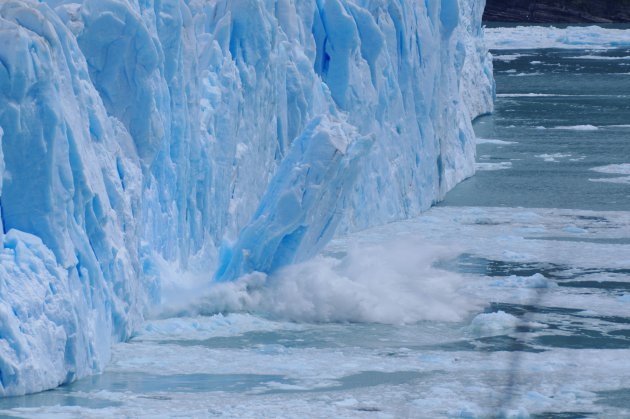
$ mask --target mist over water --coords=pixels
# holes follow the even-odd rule
[[[275,319],[303,322],[361,322],[395,324],[407,324],[425,320],[442,321],[461,321],[471,312],[479,308],[479,304],[462,292],[464,280],[461,275],[434,267],[436,262],[457,256],[456,250],[431,245],[418,238],[402,238],[398,237],[378,244],[351,244],[345,252],[330,255],[321,255],[309,261],[285,268],[270,277],[258,272],[247,275],[232,283],[220,283],[212,285],[186,313],[210,315],[225,312],[249,312]]]

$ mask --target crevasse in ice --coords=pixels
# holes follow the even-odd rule
[[[103,369],[112,343],[128,338],[152,305],[159,304],[161,283],[175,272],[186,272],[225,282],[251,271],[269,272],[315,254],[332,236],[419,214],[474,171],[474,139],[470,122],[475,115],[491,111],[493,91],[491,65],[479,26],[484,0],[64,0],[6,0],[0,3],[0,368],[0,395],[15,395],[47,389]]]

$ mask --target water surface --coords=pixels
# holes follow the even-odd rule
[[[497,50],[495,64],[498,95],[495,114],[477,119],[479,173],[454,189],[442,204],[415,220],[388,225],[335,241],[323,252],[329,259],[349,263],[349,251],[395,238],[414,237],[408,257],[438,255],[426,263],[461,276],[457,291],[470,301],[472,310],[458,321],[420,321],[408,324],[294,322],[270,313],[232,313],[149,321],[132,340],[114,347],[112,363],[103,374],[36,395],[0,400],[0,412],[12,417],[393,417],[495,417],[578,418],[630,416],[630,315],[630,183],[622,169],[630,157],[630,49],[596,50]],[[398,273],[405,261],[391,257],[386,245],[380,263],[396,262],[383,271]],[[403,281],[397,291],[402,305],[408,291]],[[591,170],[608,166],[604,172]],[[418,296],[418,305],[427,302]]]

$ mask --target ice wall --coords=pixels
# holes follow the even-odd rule
[[[486,1],[479,1],[459,0],[461,12],[461,29],[467,32],[467,36],[462,37],[465,50],[465,59],[460,81],[460,92],[472,119],[476,117],[493,111],[496,92],[493,74],[492,56],[488,51],[488,46],[484,34],[486,29],[481,27]]]
[[[177,281],[178,273],[198,274],[208,279],[229,280],[252,270],[267,272],[314,255],[333,235],[420,214],[458,182],[473,173],[474,147],[470,118],[491,109],[492,86],[491,69],[481,37],[479,15],[484,2],[381,0],[6,0],[0,3],[0,222],[0,395],[15,395],[49,388],[101,369],[108,360],[110,343],[127,338],[153,305],[159,304],[161,283]]]

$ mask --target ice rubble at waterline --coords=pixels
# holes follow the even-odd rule
[[[406,0],[171,0],[138,2],[129,0],[6,0],[0,6],[0,214],[2,223],[0,257],[0,395],[15,395],[47,389],[103,369],[113,342],[128,338],[151,306],[160,304],[162,285],[181,275],[205,276],[209,284],[217,267],[224,267],[216,277],[227,281],[252,270],[268,271],[314,255],[333,235],[418,215],[474,170],[474,137],[470,122],[473,117],[491,110],[493,90],[491,63],[483,42],[480,22],[484,2],[446,0],[421,2]],[[251,252],[260,240],[266,245]]]

